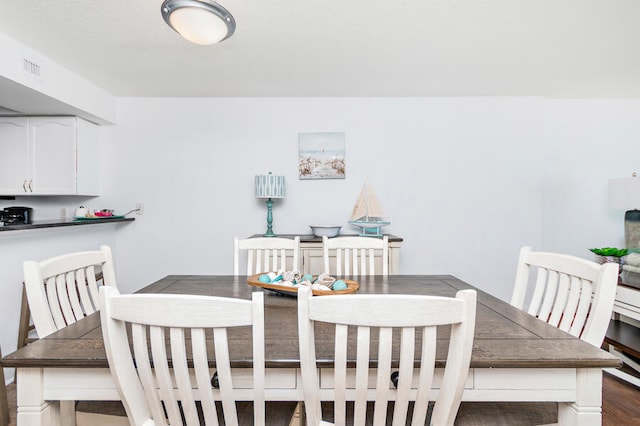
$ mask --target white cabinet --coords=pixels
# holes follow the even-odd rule
[[[293,238],[296,236],[300,236],[300,256],[299,267],[301,272],[317,275],[324,271],[324,257],[321,238],[312,235],[298,234],[279,234],[278,237],[285,238]],[[388,269],[390,275],[396,275],[400,274],[400,250],[403,240],[402,238],[394,235],[388,235],[389,251],[389,262]],[[375,260],[376,264],[375,267],[377,271],[381,270],[381,255],[377,255]],[[330,256],[330,263],[332,268],[335,264],[335,256]],[[263,236],[260,234],[254,234],[248,238],[258,238]]]
[[[99,132],[97,126],[77,117],[0,117],[0,195],[99,195]]]
[[[312,237],[306,240],[301,236],[300,246],[302,271],[316,275],[324,272],[324,255],[322,245],[322,240]],[[390,276],[399,274],[399,253],[402,243],[402,239],[393,235],[389,235],[389,261],[388,268]],[[382,271],[382,254],[374,256],[375,268],[376,271]],[[331,270],[335,270],[335,255],[330,255],[330,266]]]

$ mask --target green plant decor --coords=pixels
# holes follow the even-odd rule
[[[622,257],[626,256],[629,252],[629,250],[625,248],[621,249],[616,248],[612,247],[606,247],[602,248],[590,248],[589,250],[595,254],[600,256],[609,257],[609,256],[614,257]]]

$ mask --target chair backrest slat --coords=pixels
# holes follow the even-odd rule
[[[586,324],[586,321],[589,316],[589,312],[591,308],[591,303],[593,291],[593,287],[592,283],[581,279],[580,293],[578,303],[573,320],[574,321],[570,321],[570,316],[567,314],[567,329],[570,334],[579,337]]]
[[[234,343],[228,336],[228,328],[250,326],[253,337],[253,353],[254,425],[261,426],[265,423],[264,396],[264,310],[263,292],[253,292],[251,301],[219,297],[156,294],[120,295],[116,289],[103,287],[100,292],[102,330],[111,372],[130,420],[131,424],[156,424],[217,425],[219,419],[223,419],[225,425],[237,426],[239,422],[236,407],[237,388],[234,388],[234,370],[231,365],[230,348]],[[220,401],[222,410],[217,412],[216,401]],[[133,354],[128,344],[133,340]],[[217,376],[217,384],[213,383],[213,376]],[[128,324],[132,334],[128,335]]]
[[[414,410],[412,424],[425,424],[430,396],[429,394],[432,386],[435,368],[435,352],[428,349],[436,346],[437,335],[435,327],[424,327],[422,330],[422,346],[421,350],[422,354],[421,363],[424,367],[420,370],[418,389],[414,406]]]
[[[246,274],[251,275],[263,272],[275,272],[279,270],[298,270],[299,267],[300,237],[296,235],[293,239],[276,237],[249,238],[245,239],[234,238],[234,275],[241,275],[240,264],[241,252],[246,252],[247,263]]]
[[[72,318],[73,322],[84,317],[84,316],[94,312],[92,306],[89,306],[87,314],[81,305],[79,291],[79,287],[84,287],[86,284],[79,273],[81,270],[66,274],[65,293],[67,293],[69,306],[72,312]]]
[[[364,424],[366,414],[367,396],[369,378],[370,342],[370,328],[366,326],[360,326],[357,330],[357,341],[356,372],[354,418],[354,424],[359,425]]]
[[[334,364],[335,398],[334,411],[336,419],[346,419],[346,392],[347,386],[346,382],[347,378],[347,361],[348,325],[336,324],[335,331],[335,366]],[[312,339],[309,343],[310,347],[314,347],[314,342]],[[311,349],[310,352],[315,352],[315,349]],[[306,363],[312,362],[307,359]],[[311,329],[311,335],[314,329]],[[308,338],[313,339],[312,336]]]
[[[520,252],[513,295],[511,304],[521,309],[526,309],[528,313],[598,347],[602,344],[609,322],[614,302],[618,278],[618,265],[613,263],[600,264],[583,258],[564,254],[544,252],[533,252],[530,247],[523,247]],[[534,289],[530,290],[531,273],[536,274]],[[527,297],[531,292],[529,307],[526,306]]]
[[[390,389],[389,388],[389,379],[392,373],[391,366],[393,341],[392,336],[394,330],[390,327],[381,327],[378,331],[378,351],[377,358],[375,394],[374,413],[373,424],[384,424],[386,419],[386,405],[389,400]],[[401,393],[404,388],[398,389],[398,405],[397,409],[400,409],[403,403]],[[407,342],[401,341],[402,349],[401,354],[404,355],[405,346]],[[401,365],[400,370],[402,371],[403,358],[399,361]]]
[[[85,268],[78,270],[76,275],[77,277],[78,283],[83,283],[86,285],[78,285],[77,289],[78,293],[79,303],[82,306],[82,310],[86,312],[94,312],[98,310],[97,306],[95,306],[93,302],[98,300],[96,291],[96,296],[90,295],[89,287],[92,285],[88,277],[87,273],[91,273],[94,274],[93,280],[97,290],[97,284],[95,284],[95,272],[90,272],[93,271],[93,267],[90,268]]]
[[[554,326],[558,327],[563,316],[566,311],[569,293],[569,289],[570,277],[565,274],[560,274],[555,292],[555,298],[549,318],[548,322]]]
[[[100,250],[71,253],[51,258],[41,262],[27,261],[23,264],[26,293],[30,312],[38,336],[42,338],[97,311],[98,287],[102,285],[116,287],[115,276],[111,251],[108,246],[101,246]],[[96,281],[96,273],[100,273],[101,278]]]
[[[451,325],[450,343],[443,379],[434,407],[431,424],[452,425],[459,406],[465,381],[468,374],[475,326],[476,294],[473,290],[458,291],[456,298],[408,295],[340,295],[328,297],[313,297],[309,288],[299,288],[298,293],[298,320],[301,372],[308,425],[320,425],[322,415],[314,333],[315,326],[334,327],[334,375],[333,386],[334,416],[336,424],[345,424],[346,416],[345,401],[354,401],[353,425],[360,426],[371,420],[374,425],[384,425],[388,416],[388,402],[394,400],[393,425],[406,424],[410,398],[416,397],[412,424],[425,424],[435,366],[437,326]],[[367,419],[367,404],[370,400],[374,402],[373,419]],[[355,384],[348,380],[351,364],[355,364]],[[397,388],[390,388],[391,376],[398,372]],[[356,339],[354,353],[350,353],[348,336]],[[416,348],[417,337],[421,338],[420,357]],[[323,341],[331,333],[323,328]],[[331,358],[331,354],[323,353],[323,357]],[[394,353],[396,347],[400,354]]]

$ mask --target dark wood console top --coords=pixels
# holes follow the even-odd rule
[[[313,242],[322,243],[322,237],[318,237],[311,234],[277,234],[276,237],[292,239],[297,236],[300,237],[300,243]],[[387,236],[389,242],[402,242],[403,238],[395,235],[389,234],[382,234]],[[339,234],[338,237],[347,237],[360,236],[357,234]],[[253,234],[248,238],[258,238],[263,237],[263,234]]]

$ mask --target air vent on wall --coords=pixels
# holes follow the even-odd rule
[[[33,61],[23,57],[23,71],[29,75],[41,81],[42,81],[42,67],[37,63]]]

